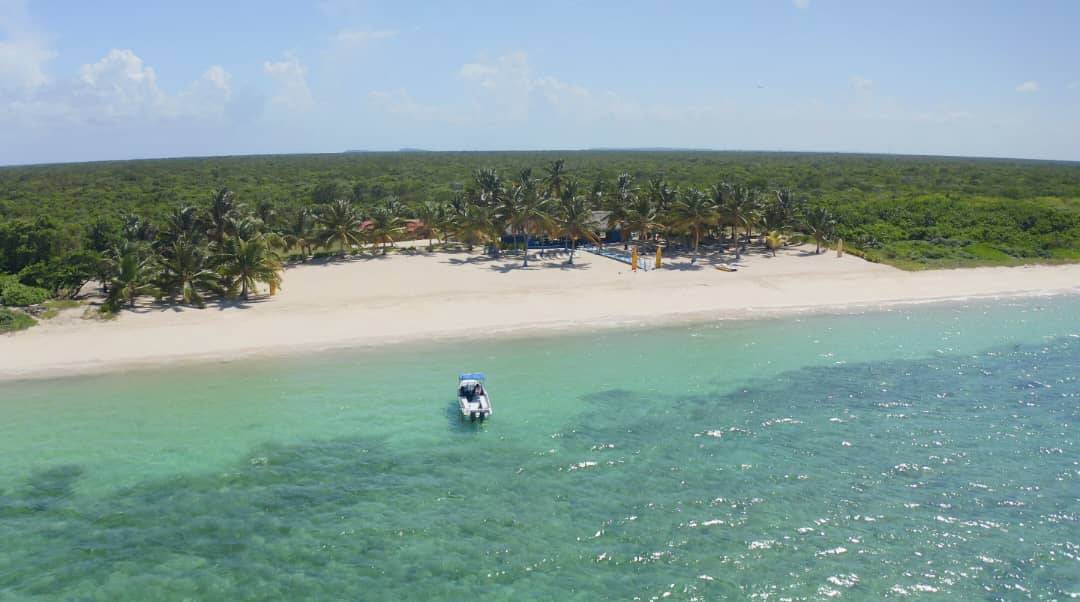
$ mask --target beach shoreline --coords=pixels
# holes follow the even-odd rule
[[[1080,265],[1032,266],[907,272],[853,258],[795,248],[782,251],[777,258],[757,253],[743,258],[736,273],[720,272],[708,258],[693,266],[685,257],[668,262],[664,270],[632,273],[626,264],[581,252],[572,268],[564,255],[531,260],[529,269],[521,269],[519,257],[490,258],[451,252],[403,254],[290,267],[285,274],[285,288],[278,296],[237,304],[195,309],[145,305],[107,322],[80,319],[82,309],[71,310],[26,332],[0,336],[0,381],[21,381],[129,371],[175,364],[215,363],[397,345],[520,338],[627,328],[657,327],[818,314],[853,314],[914,305],[1080,293]]]

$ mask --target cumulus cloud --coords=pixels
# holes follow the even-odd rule
[[[25,3],[21,0],[0,0],[0,100],[6,96],[26,95],[48,83],[49,80],[43,66],[57,55],[51,48],[46,36],[34,28],[26,12]]]
[[[567,82],[555,76],[534,74],[526,53],[514,52],[499,57],[492,61],[469,63],[459,69],[459,78],[477,86],[474,100],[481,108],[481,114],[490,119],[502,119],[517,120],[526,118],[534,108],[549,109],[565,116],[588,120],[612,118],[625,119],[645,118],[665,119],[677,114],[662,107],[644,107],[629,101],[610,91],[597,91],[584,86]]]
[[[859,92],[868,92],[872,90],[873,86],[873,80],[858,76],[852,76],[850,79],[852,86]]]
[[[566,81],[555,76],[536,74],[524,52],[512,52],[493,59],[467,63],[458,68],[457,76],[466,84],[465,102],[454,107],[426,105],[416,101],[403,89],[370,92],[368,97],[372,104],[386,113],[451,123],[488,123],[525,122],[534,117],[542,118],[557,114],[567,119],[584,123],[643,120],[670,122],[688,122],[705,119],[715,119],[724,113],[715,106],[693,106],[643,105],[626,99],[612,91],[594,89]]]
[[[388,113],[425,121],[437,120],[452,123],[462,123],[463,119],[457,112],[444,107],[424,104],[417,101],[403,88],[389,91],[373,91],[368,94],[369,100],[378,108]]]
[[[112,49],[98,61],[82,65],[74,77],[53,82],[48,81],[0,105],[0,120],[16,121],[23,125],[37,125],[58,123],[100,125],[137,121],[154,121],[219,117],[224,114],[231,95],[231,75],[221,66],[212,66],[198,79],[177,94],[170,94],[160,88],[156,72],[130,49]]]
[[[314,106],[314,99],[307,82],[307,69],[293,53],[285,53],[282,60],[277,62],[265,61],[263,67],[264,73],[272,78],[277,85],[277,89],[271,100],[271,105],[291,111],[308,111]]]
[[[191,83],[179,96],[177,105],[180,113],[208,117],[224,118],[229,104],[233,97],[233,89],[232,76],[222,67],[217,64],[207,69],[199,79]]]
[[[796,8],[805,10],[809,8],[810,4],[810,0],[793,0],[793,4]]]
[[[1038,83],[1034,81],[1027,81],[1020,84],[1015,88],[1017,92],[1024,93],[1033,93],[1039,91],[1040,88]]]
[[[94,107],[87,115],[96,120],[106,121],[143,116],[172,116],[176,109],[158,86],[155,70],[145,64],[133,51],[114,49],[96,63],[84,65],[80,68],[78,77],[72,89],[73,95],[83,107]]]

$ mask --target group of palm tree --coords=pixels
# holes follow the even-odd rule
[[[107,293],[104,310],[114,312],[125,306],[133,306],[138,297],[153,296],[159,299],[202,307],[207,295],[248,300],[253,289],[261,283],[268,284],[273,292],[281,285],[282,258],[280,253],[287,246],[281,235],[269,229],[263,217],[236,202],[231,191],[223,189],[216,193],[205,213],[192,206],[178,207],[171,212],[160,231],[150,222],[133,215],[125,217],[121,239],[106,254],[102,263],[100,279]]]
[[[125,218],[120,241],[107,253],[99,277],[108,293],[105,309],[113,312],[147,294],[164,301],[203,307],[207,296],[248,299],[259,284],[268,284],[272,294],[280,287],[285,256],[305,261],[319,250],[327,254],[359,253],[369,243],[371,252],[383,254],[403,237],[426,240],[430,251],[436,242],[462,244],[470,253],[478,245],[497,258],[505,249],[504,241],[522,252],[523,266],[528,267],[530,246],[539,238],[564,242],[571,265],[579,242],[603,245],[607,232],[619,232],[622,244],[680,246],[691,251],[691,261],[696,263],[702,243],[712,241],[740,256],[758,230],[761,244],[774,251],[784,243],[785,234],[798,230],[816,240],[818,252],[833,233],[835,221],[824,207],[812,207],[785,189],[769,194],[751,187],[719,183],[707,189],[677,188],[658,176],[639,188],[629,174],[619,175],[611,189],[599,181],[586,189],[573,179],[562,159],[549,163],[538,176],[528,167],[508,179],[492,168],[478,169],[463,189],[448,199],[407,206],[391,196],[364,207],[346,199],[301,207],[285,219],[271,203],[262,202],[252,209],[236,201],[229,189],[218,190],[205,210],[188,205],[172,210],[161,229],[133,215]]]
[[[767,194],[751,187],[719,183],[706,190],[690,187],[681,190],[660,177],[649,180],[644,188],[638,187],[630,174],[619,175],[609,195],[601,182],[586,190],[570,177],[562,159],[550,163],[538,178],[529,167],[520,171],[515,178],[506,180],[494,169],[478,169],[473,175],[471,186],[448,201],[423,203],[412,212],[418,226],[414,233],[434,240],[457,240],[470,249],[481,243],[497,257],[502,240],[509,234],[515,242],[513,246],[523,248],[523,265],[528,266],[530,241],[540,237],[564,240],[570,252],[568,262],[572,264],[575,250],[580,240],[602,245],[607,232],[619,231],[623,245],[682,244],[692,249],[692,262],[696,262],[702,241],[724,240],[725,229],[731,228],[728,239],[737,260],[750,243],[755,228],[762,234],[762,242],[774,251],[783,244],[785,232],[802,231],[816,240],[818,253],[833,233],[836,221],[824,207],[812,207],[786,189]]]

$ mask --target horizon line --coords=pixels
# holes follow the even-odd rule
[[[389,150],[349,149],[340,151],[314,152],[251,153],[211,155],[186,155],[69,161],[0,164],[0,171],[6,169],[135,162],[228,159],[272,157],[305,157],[346,155],[445,154],[482,154],[573,153],[603,152],[614,153],[702,153],[820,155],[867,156],[903,158],[952,159],[1080,164],[1080,159],[1055,159],[992,155],[973,155],[850,151],[804,150],[724,149],[701,147],[628,146],[624,147],[607,147],[532,149],[465,149],[441,150],[407,147]]]

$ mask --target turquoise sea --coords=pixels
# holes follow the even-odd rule
[[[1080,296],[916,306],[862,314],[726,322],[659,329],[628,329],[539,338],[367,350],[0,385],[0,600],[663,599],[1059,599],[1080,598]],[[453,411],[457,371],[486,371],[496,414],[484,425],[464,424]]]

